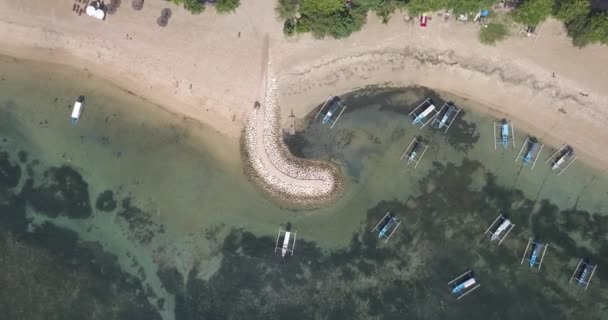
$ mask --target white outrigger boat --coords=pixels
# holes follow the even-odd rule
[[[456,296],[458,300],[480,287],[479,283],[476,279],[472,270],[468,270],[468,271],[452,280],[447,284],[452,288],[451,293]]]
[[[80,98],[74,103],[71,115],[71,120],[73,124],[76,124],[79,120],[82,110],[83,104],[83,100],[84,99]]]
[[[498,245],[500,245],[505,238],[506,238],[508,234],[515,226],[511,221],[501,214],[499,212],[499,215],[492,223],[487,229],[484,233],[490,235],[490,241],[494,241],[498,240]]]
[[[288,252],[293,256],[293,251],[294,251],[297,233],[296,231],[286,231],[281,228],[279,228],[279,230],[275,245],[275,252],[280,249],[281,249],[282,258],[283,257],[285,257]],[[282,234],[284,235],[283,241],[281,246],[279,246],[279,241]],[[293,234],[293,239],[292,237]]]
[[[558,176],[562,174],[577,158],[572,147],[568,145],[564,145],[555,152],[545,163],[552,162],[552,171],[558,171]]]
[[[427,98],[413,110],[407,116],[413,116],[412,124],[416,125],[419,124],[421,125],[421,129],[423,128],[437,116],[438,112],[433,102],[430,98]]]

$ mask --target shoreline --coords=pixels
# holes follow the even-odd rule
[[[608,129],[604,124],[608,122],[608,95],[605,91],[605,80],[608,76],[608,49],[597,45],[582,49],[572,48],[561,25],[551,20],[543,25],[543,36],[536,42],[514,36],[494,47],[482,46],[476,38],[477,25],[435,21],[425,30],[399,19],[401,13],[396,13],[388,24],[382,24],[371,14],[365,28],[348,39],[313,39],[309,34],[287,39],[282,34],[279,22],[273,16],[273,3],[258,5],[244,2],[234,15],[222,16],[209,12],[195,16],[175,7],[171,25],[166,28],[150,27],[141,19],[155,17],[166,4],[150,3],[139,13],[125,6],[101,24],[62,10],[47,11],[55,4],[1,3],[0,11],[12,13],[0,19],[0,25],[6,32],[0,36],[0,53],[22,59],[65,65],[84,70],[109,81],[126,92],[148,101],[171,113],[199,121],[238,143],[254,101],[264,101],[269,49],[273,52],[274,74],[278,75],[279,130],[284,126],[288,114],[293,112],[297,119],[303,119],[328,95],[339,95],[371,86],[403,87],[422,86],[469,100],[476,111],[512,119],[517,126],[556,146],[566,143],[573,146],[582,161],[600,170],[608,168]],[[254,25],[246,17],[252,14],[264,20]]]

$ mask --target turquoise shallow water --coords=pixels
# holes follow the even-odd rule
[[[607,177],[577,162],[559,178],[543,163],[552,149],[547,144],[534,171],[513,162],[517,151],[494,151],[491,118],[469,111],[468,102],[451,97],[463,110],[447,135],[411,127],[407,114],[422,97],[437,95],[424,88],[363,90],[343,97],[348,107],[337,126],[330,130],[315,123],[288,141],[293,153],[304,157],[328,159],[341,164],[349,177],[345,195],[333,207],[312,211],[287,211],[263,198],[241,172],[238,144],[194,122],[177,116],[81,71],[5,58],[1,58],[0,107],[0,226],[1,266],[0,307],[12,319],[86,318],[91,319],[394,319],[605,319],[607,291],[602,281],[608,253],[606,203]],[[299,231],[295,255],[283,260],[273,250],[277,226],[289,222]],[[446,282],[472,267],[483,286],[456,303]],[[550,243],[541,272],[534,272],[519,262],[530,236]],[[517,225],[499,248],[487,241],[483,232],[501,209]],[[369,230],[388,209],[404,221],[388,244],[380,243]],[[567,283],[580,256],[600,265],[587,292]],[[409,171],[398,158],[413,136],[423,136],[430,145],[418,167]],[[70,105],[78,95],[86,95],[85,110],[77,127],[69,122]],[[515,131],[518,149],[526,135]]]

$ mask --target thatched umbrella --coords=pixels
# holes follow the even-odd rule
[[[142,9],[144,4],[144,0],[133,0],[132,3],[132,7],[133,9],[138,11]]]
[[[120,6],[121,4],[121,0],[111,0],[109,5],[107,5],[106,9],[106,13],[110,15],[115,14]]]
[[[163,16],[159,16],[157,20],[157,24],[162,27],[166,27],[168,23],[168,18],[167,18]]]
[[[161,12],[161,17],[166,17],[168,19],[172,16],[172,12],[170,8],[164,8]]]

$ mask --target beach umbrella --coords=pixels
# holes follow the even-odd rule
[[[118,8],[121,4],[121,0],[111,0],[109,5],[107,6],[106,10],[106,14],[111,15],[116,13]]]
[[[101,9],[99,9],[95,11],[95,18],[100,19],[98,20],[103,20],[105,16],[105,12]]]
[[[167,26],[168,22],[168,18],[164,16],[159,16],[157,20],[157,24],[162,27],[163,27]]]
[[[164,8],[161,12],[161,17],[164,17],[168,19],[172,16],[172,12],[170,8]]]
[[[94,15],[96,11],[94,7],[92,6],[88,6],[86,9],[86,14],[89,16],[94,16]]]
[[[132,3],[132,8],[137,11],[142,10],[144,4],[144,0],[133,0]]]

